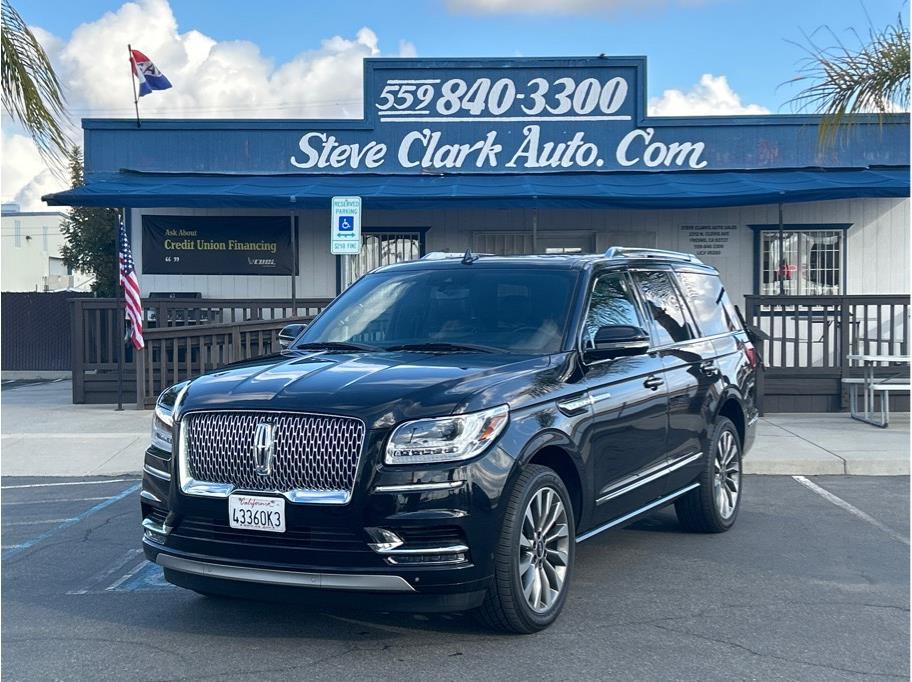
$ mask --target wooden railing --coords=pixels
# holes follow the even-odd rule
[[[135,354],[131,346],[124,344],[119,334],[120,320],[123,314],[122,304],[115,299],[81,298],[72,300],[71,321],[73,392],[73,403],[109,403],[117,401],[119,359],[122,352],[124,362],[123,395],[129,399],[137,393]],[[258,322],[280,327],[292,318],[312,317],[321,311],[332,299],[298,299],[293,307],[289,299],[143,299],[146,339],[156,339],[155,332],[165,329]]]
[[[799,408],[803,402],[809,411],[818,411],[817,407],[829,405],[828,409],[839,409],[845,403],[841,379],[857,374],[859,370],[846,360],[849,354],[908,355],[910,351],[910,297],[905,295],[789,296],[750,296],[746,297],[746,320],[770,336],[760,347],[765,369],[762,388],[766,398],[782,395],[771,403],[767,400],[766,408],[770,411],[781,409],[780,405],[794,404]],[[896,368],[883,367],[884,372],[895,372]]]
[[[280,348],[277,337],[278,333],[285,325],[297,322],[309,322],[314,316],[242,322],[232,324],[217,324],[159,328],[150,330],[145,334],[146,348],[136,354],[135,372],[136,380],[136,403],[138,408],[151,406],[164,388],[179,382],[231,363],[259,357],[278,352]]]

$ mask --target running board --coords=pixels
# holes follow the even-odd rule
[[[694,483],[677,491],[652,502],[647,505],[609,522],[601,526],[576,537],[576,542],[580,543],[600,533],[618,525],[640,514],[662,505],[698,487],[700,483]]]

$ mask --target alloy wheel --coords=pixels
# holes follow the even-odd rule
[[[724,430],[721,435],[717,444],[714,461],[714,473],[713,488],[716,507],[722,519],[726,520],[732,517],[736,509],[740,490],[741,478],[740,459],[738,455],[738,442],[731,430]]]
[[[567,575],[570,543],[567,513],[560,496],[554,488],[544,487],[534,493],[526,508],[523,519],[519,542],[519,573],[523,593],[528,604],[535,612],[542,613],[548,611],[559,597]]]

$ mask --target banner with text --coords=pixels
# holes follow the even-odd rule
[[[290,229],[290,218],[281,216],[246,216],[213,217],[146,215],[142,219],[142,266],[144,274],[221,275],[291,275],[294,261]]]

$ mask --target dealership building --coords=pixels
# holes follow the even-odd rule
[[[689,251],[719,269],[734,300],[749,308],[752,297],[816,298],[909,294],[909,117],[904,114],[863,117],[823,141],[818,134],[820,117],[805,115],[651,117],[646,114],[646,58],[639,57],[491,59],[366,59],[364,75],[364,114],[360,120],[218,120],[84,119],[86,186],[44,197],[51,206],[81,205],[125,208],[143,294],[189,294],[207,299],[331,297],[377,265],[416,258],[432,251],[508,254],[599,252],[616,245]],[[361,197],[359,248],[347,255],[333,255],[333,243],[352,236],[331,211],[332,197]],[[899,333],[907,333],[908,306]]]

